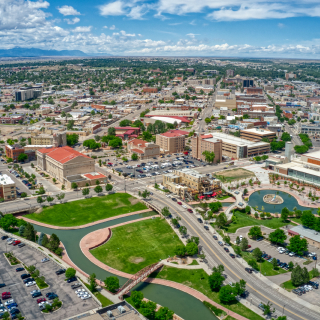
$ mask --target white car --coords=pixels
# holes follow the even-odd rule
[[[174,171],[172,170],[168,170],[169,173],[172,173]]]
[[[2,313],[6,312],[6,309],[2,308],[0,308],[0,313]]]
[[[189,208],[185,205],[182,205],[183,208],[187,209]]]
[[[7,242],[9,242],[13,239],[11,238],[6,239]]]
[[[37,289],[30,292],[31,295],[38,292],[42,292],[41,291]]]
[[[81,288],[75,291],[76,294],[83,292],[85,292],[85,289]]]
[[[283,250],[279,250],[279,253],[282,254],[286,252],[286,250],[284,248]]]
[[[280,251],[285,250],[283,247],[278,247],[277,250]]]
[[[15,303],[14,299],[10,299],[5,302],[5,306],[9,305],[13,303]]]
[[[243,236],[241,235],[239,235],[240,242],[242,240]]]
[[[81,299],[84,300],[91,298],[91,295],[88,294],[83,296],[82,295]]]
[[[37,283],[34,281],[30,281],[32,282],[29,282],[25,284],[27,288],[28,287],[35,285]]]
[[[289,255],[290,257],[291,255],[291,257],[295,255],[295,253],[294,252],[290,252]]]

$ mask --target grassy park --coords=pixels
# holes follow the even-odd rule
[[[133,274],[137,272],[141,269],[149,265],[157,262],[161,259],[165,259],[169,256],[174,256],[174,250],[177,245],[182,244],[178,237],[169,225],[164,219],[156,218],[135,222],[112,229],[112,237],[108,242],[90,251],[100,261],[118,270]]]
[[[172,267],[164,266],[162,270],[158,273],[156,272],[150,275],[150,277],[156,277],[154,278],[164,279],[172,281],[183,284],[187,286],[195,289],[199,291],[205,295],[209,298],[232,311],[237,313],[251,320],[262,320],[263,318],[246,307],[242,304],[238,302],[231,304],[227,304],[221,303],[219,297],[219,293],[211,291],[208,281],[208,274],[202,269],[194,269],[190,270],[184,269],[179,269]]]
[[[262,225],[273,229],[279,228],[289,224],[293,224],[294,223],[287,222],[283,222],[280,218],[264,219],[256,219],[250,215],[244,213],[237,210],[234,215],[236,218],[236,222],[233,222],[229,225],[225,227],[223,229],[229,233],[234,233],[240,228],[248,226]]]
[[[255,174],[252,172],[248,170],[241,168],[235,168],[237,169],[233,169],[225,170],[217,172],[216,176],[219,180],[227,182],[233,182],[231,181],[246,179],[255,177]]]
[[[38,212],[27,215],[28,218],[33,220],[51,225],[67,227],[78,226],[104,219],[124,214],[146,209],[148,208],[137,199],[126,193],[117,193],[101,197],[96,197],[74,201],[43,208]]]

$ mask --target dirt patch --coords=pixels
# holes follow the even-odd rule
[[[42,206],[41,208],[39,208],[35,211],[34,212],[34,213],[39,214],[43,211],[43,210]]]
[[[139,257],[130,257],[129,260],[131,263],[138,264],[145,261],[145,258]]]
[[[134,205],[140,202],[139,199],[132,197],[128,199],[130,201],[131,205]]]
[[[255,174],[252,172],[248,170],[241,168],[237,168],[239,169],[233,169],[220,171],[216,173],[216,176],[219,177],[223,177],[228,180],[232,180],[243,179],[248,178],[255,177]]]

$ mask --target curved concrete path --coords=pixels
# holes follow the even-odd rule
[[[17,216],[17,218],[22,219],[30,223],[44,227],[52,229],[69,230],[86,228],[94,225],[113,220],[125,217],[142,213],[154,211],[155,210],[149,209],[145,209],[143,210],[137,211],[108,218],[96,221],[83,225],[68,227],[56,226],[39,222],[28,218],[23,215],[19,216]]]
[[[80,243],[80,247],[84,255],[93,263],[99,267],[107,271],[119,276],[126,278],[131,278],[133,275],[115,269],[108,266],[97,259],[90,253],[90,249],[95,248],[104,243],[110,239],[112,234],[112,228],[152,218],[153,217],[146,217],[134,221],[130,221],[116,225],[106,228],[94,231],[88,234],[81,239]],[[206,301],[219,308],[226,312],[227,314],[236,319],[241,320],[248,320],[248,319],[231,311],[215,302],[210,299],[202,293],[194,289],[179,283],[172,281],[162,279],[150,278],[146,278],[142,282],[157,284],[166,286],[171,287],[189,294],[201,301]],[[199,266],[190,266],[190,269],[200,269]],[[175,265],[171,265],[171,267],[175,267]],[[192,268],[197,267],[199,268]]]

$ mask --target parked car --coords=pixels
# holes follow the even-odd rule
[[[182,205],[182,202],[177,202],[177,204]]]
[[[25,279],[31,276],[29,275],[31,274],[22,274],[21,277],[21,279]]]
[[[32,293],[32,298],[34,298],[38,297],[42,295],[41,292],[37,292],[33,294]]]
[[[57,274],[55,275],[60,275],[64,273],[65,273],[66,270],[64,269],[60,269],[55,272]]]
[[[227,252],[229,252],[229,249],[225,247],[224,246],[224,250]]]
[[[235,258],[235,255],[231,253],[229,254],[231,258]]]
[[[216,240],[218,240],[218,237],[215,235],[213,235],[213,238]]]
[[[218,244],[221,246],[223,246],[223,243],[220,241],[218,241]]]
[[[193,213],[193,210],[191,209],[187,209],[188,212]]]
[[[76,277],[72,277],[68,279],[67,282],[68,283],[70,283],[77,280],[77,278]]]
[[[203,222],[201,218],[197,218],[198,222],[202,223]]]
[[[19,268],[16,268],[16,272],[19,272],[24,270],[25,269],[21,267],[17,267]]]
[[[13,242],[12,245],[15,246],[21,243],[21,241],[19,240],[17,240]]]
[[[49,261],[50,261],[50,259],[46,257],[47,258],[44,258],[40,261],[43,263]]]
[[[46,298],[42,297],[42,298],[37,299],[37,302],[38,304],[42,302],[46,301]]]
[[[204,229],[207,230],[209,230],[209,227],[205,225],[204,224]]]
[[[251,274],[252,273],[252,269],[250,268],[245,268],[245,271]]]
[[[0,288],[2,288],[6,286],[5,283],[0,283]]]
[[[21,244],[18,244],[19,249],[20,248],[25,246],[25,244],[23,243],[19,243]]]
[[[81,286],[82,286],[82,284],[78,282],[71,285],[72,290],[73,289],[75,289]]]

